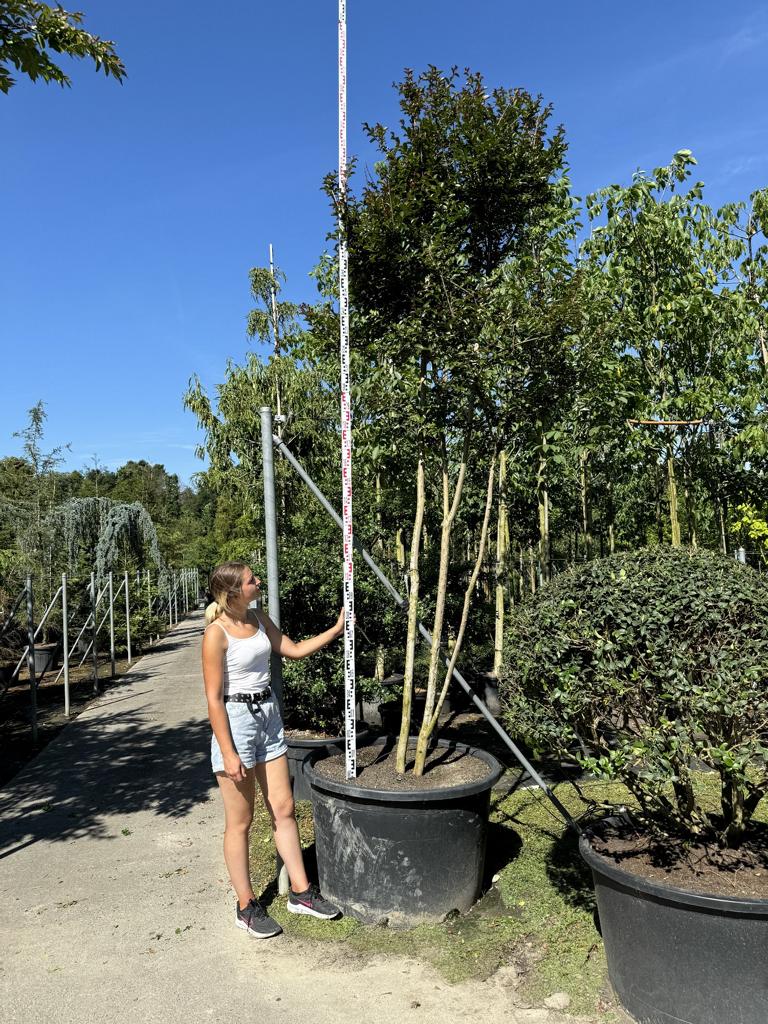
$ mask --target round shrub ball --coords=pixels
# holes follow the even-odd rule
[[[574,759],[600,779],[622,782],[631,790],[651,827],[696,832],[716,827],[730,845],[737,845],[768,784],[768,586],[757,572],[717,553],[656,547],[596,560],[562,574],[514,612],[507,632],[500,689],[505,725],[539,752]],[[719,772],[722,806],[718,814],[700,807],[691,778],[697,767]]]

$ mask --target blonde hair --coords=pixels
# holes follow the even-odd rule
[[[207,607],[205,611],[205,618],[206,624],[210,624],[222,614],[229,611],[228,599],[240,596],[243,579],[243,573],[248,567],[244,562],[236,561],[230,561],[217,566],[211,573],[209,587],[214,599]]]

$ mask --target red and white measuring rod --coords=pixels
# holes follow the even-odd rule
[[[339,280],[341,391],[342,483],[343,552],[344,560],[344,602],[345,620],[344,645],[346,778],[356,778],[355,654],[354,605],[353,529],[352,520],[352,446],[349,347],[348,251],[342,223],[339,217]],[[339,0],[338,25],[339,85],[339,191],[341,200],[345,196],[347,184],[346,64],[347,46],[346,0]]]

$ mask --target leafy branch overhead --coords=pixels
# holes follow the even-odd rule
[[[69,76],[50,56],[50,52],[78,59],[90,58],[97,69],[121,82],[127,72],[122,61],[115,51],[115,44],[90,33],[82,27],[84,16],[82,12],[68,12],[63,7],[25,0],[0,0],[0,91],[7,94],[16,82],[10,70],[10,66],[34,81],[54,82],[62,86],[72,85]]]

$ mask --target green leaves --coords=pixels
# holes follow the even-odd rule
[[[597,777],[623,781],[636,796],[656,829],[696,829],[708,816],[691,798],[688,775],[695,761],[719,773],[724,794],[723,820],[717,824],[734,843],[749,819],[748,798],[768,792],[764,737],[768,722],[768,588],[755,572],[717,554],[660,548],[604,559],[565,573],[514,614],[507,639],[501,692],[508,726],[541,749],[578,760]]]
[[[80,12],[70,13],[60,6],[54,7],[30,0],[0,0],[0,92],[8,93],[15,82],[7,66],[11,65],[34,81],[39,78],[46,82],[54,82],[67,87],[72,83],[64,71],[50,59],[48,50],[78,58],[91,58],[97,70],[120,81],[126,76],[125,66],[115,52],[114,43],[91,34],[81,27],[84,15]]]

